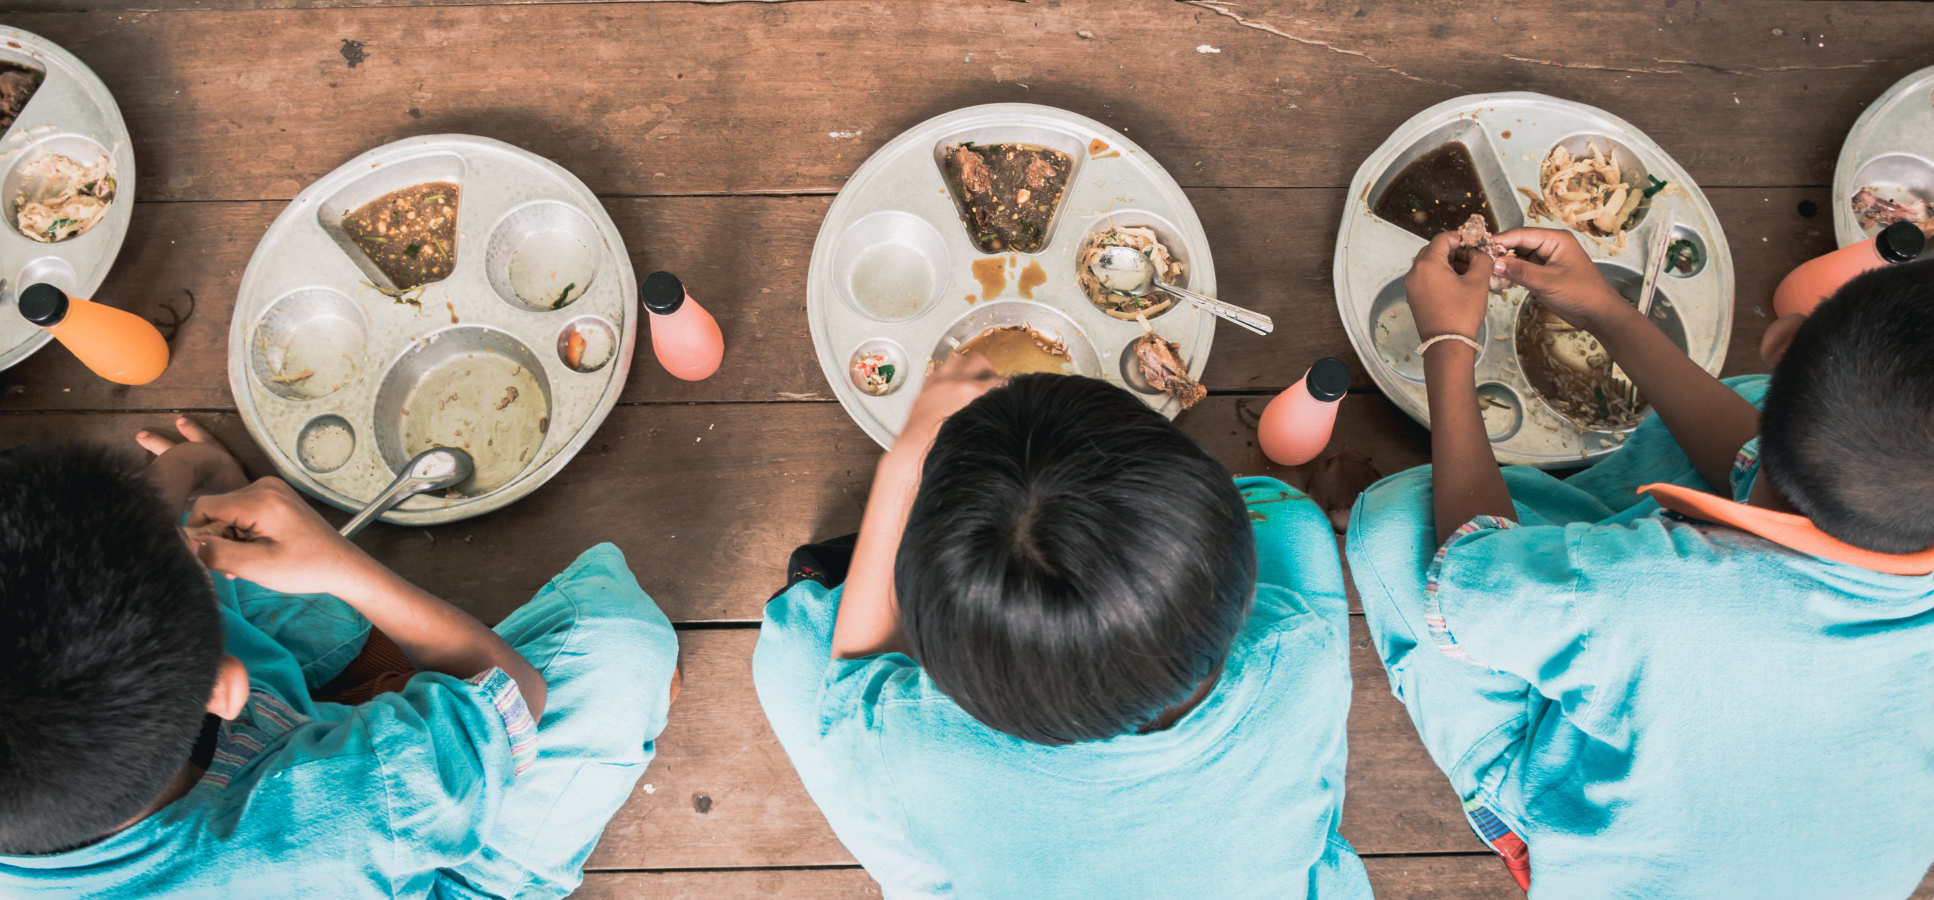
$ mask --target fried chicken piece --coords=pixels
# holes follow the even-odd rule
[[[1863,188],[1855,194],[1851,200],[1853,213],[1863,226],[1881,228],[1900,222],[1911,222],[1919,225],[1924,232],[1934,233],[1934,216],[1930,216],[1929,202],[1917,199],[1901,202],[1887,200],[1871,189]]]
[[[1515,251],[1501,244],[1488,230],[1488,223],[1482,215],[1474,213],[1458,231],[1459,245],[1453,255],[1467,263],[1475,251],[1483,251],[1495,260],[1515,256]],[[1490,279],[1489,288],[1492,293],[1501,293],[1511,286],[1509,281],[1493,273]]]
[[[952,151],[952,159],[959,171],[959,179],[964,191],[970,194],[984,194],[991,191],[991,174],[986,165],[984,157],[963,144]]]
[[[1179,345],[1165,340],[1151,330],[1134,343],[1137,362],[1141,373],[1151,386],[1167,393],[1179,401],[1183,409],[1188,409],[1207,396],[1206,388],[1188,376],[1187,367],[1179,355]]]

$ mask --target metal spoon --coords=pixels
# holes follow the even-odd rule
[[[1155,289],[1174,296],[1259,335],[1269,335],[1273,330],[1273,321],[1269,316],[1164,282],[1157,275],[1153,261],[1135,249],[1123,246],[1107,247],[1089,268],[1104,288],[1113,293],[1130,297],[1140,297]]]
[[[470,479],[475,471],[474,460],[462,449],[435,447],[420,453],[405,466],[402,473],[369,504],[339,530],[345,538],[352,537],[380,515],[408,499],[421,493],[453,487]]]

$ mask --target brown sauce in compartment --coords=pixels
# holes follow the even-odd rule
[[[454,268],[456,249],[455,238],[460,188],[451,182],[430,182],[390,192],[355,210],[341,221],[343,230],[397,290],[407,290],[448,277]]]
[[[40,72],[11,63],[0,63],[0,132],[8,130],[41,84],[43,76]]]
[[[1065,374],[1073,372],[1073,361],[1064,344],[1023,325],[991,327],[956,350],[961,355],[977,353],[985,357],[999,375],[1008,376],[1035,373]]]
[[[975,144],[968,142],[946,148],[943,171],[962,218],[977,248],[986,253],[1013,251],[1033,254],[1044,248],[1049,239],[1048,230],[1067,188],[1073,161],[1068,154],[1045,147],[1017,143]]]
[[[1376,201],[1373,211],[1379,217],[1427,239],[1458,230],[1472,215],[1482,215],[1490,232],[1495,233],[1499,230],[1497,219],[1478,177],[1475,161],[1468,147],[1453,140],[1418,158],[1399,172]]]

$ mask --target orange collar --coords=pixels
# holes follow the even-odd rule
[[[1884,574],[1901,575],[1923,575],[1934,573],[1934,549],[1908,554],[1887,554],[1864,549],[1841,541],[1823,532],[1804,516],[1757,507],[1737,502],[1707,492],[1672,484],[1656,483],[1637,487],[1638,494],[1649,494],[1664,508],[1686,516],[1730,526],[1804,554],[1853,565]]]

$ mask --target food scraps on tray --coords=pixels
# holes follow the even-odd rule
[[[1555,221],[1593,238],[1608,239],[1616,252],[1624,249],[1629,228],[1635,223],[1640,205],[1666,186],[1664,181],[1648,177],[1646,186],[1637,184],[1635,173],[1624,172],[1607,149],[1588,139],[1585,154],[1576,156],[1562,145],[1553,148],[1540,167],[1540,192],[1519,186],[1529,201],[1526,211],[1532,216]]]
[[[891,391],[898,372],[887,353],[883,351],[875,351],[857,355],[851,364],[856,383],[862,391],[873,396],[883,396]]]
[[[986,253],[1012,251],[1032,254],[1041,250],[1049,240],[1049,229],[1065,192],[1074,162],[1068,154],[1045,147],[1015,143],[978,144],[965,142],[946,149],[943,170],[963,220],[977,248]]]
[[[390,282],[393,292],[402,292],[444,279],[453,272],[456,255],[456,228],[460,194],[459,185],[449,182],[430,182],[392,191],[360,207],[342,219],[342,230]]]
[[[22,181],[29,186],[13,199],[17,229],[25,236],[41,243],[55,243],[86,233],[104,218],[117,192],[111,159],[104,155],[90,166],[58,153],[43,153],[23,164]]]
[[[1183,409],[1188,409],[1208,395],[1206,389],[1189,376],[1186,365],[1180,356],[1180,347],[1176,343],[1165,340],[1151,329],[1134,342],[1134,349],[1139,371],[1150,386],[1175,398]]]
[[[1131,297],[1113,292],[1103,285],[1094,269],[1106,247],[1129,246],[1153,262],[1156,277],[1166,283],[1179,284],[1186,271],[1185,264],[1174,257],[1151,228],[1144,226],[1115,226],[1092,234],[1084,241],[1077,255],[1077,281],[1090,302],[1112,317],[1127,320],[1158,316],[1173,306],[1175,300],[1168,295],[1152,291],[1139,297]]]
[[[1926,200],[1914,197],[1905,197],[1900,200],[1891,200],[1881,196],[1873,187],[1865,187],[1855,193],[1850,202],[1854,214],[1863,229],[1876,230],[1900,222],[1909,222],[1919,225],[1922,231],[1934,237],[1934,215],[1930,215],[1930,204]]]
[[[1649,408],[1642,400],[1636,404],[1628,402],[1623,385],[1613,377],[1611,355],[1590,332],[1575,327],[1535,299],[1527,298],[1520,312],[1515,335],[1519,357],[1528,383],[1559,413],[1586,429],[1619,429],[1635,424]]]

